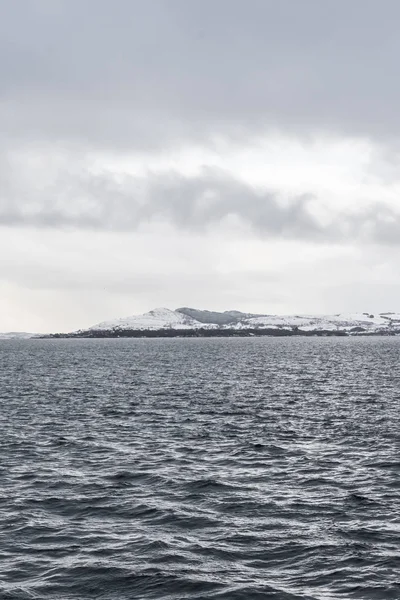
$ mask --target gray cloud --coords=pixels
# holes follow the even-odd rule
[[[28,140],[45,139],[140,150],[195,140],[205,140],[219,134],[240,138],[271,128],[307,135],[321,131],[395,140],[400,136],[398,59],[400,48],[398,29],[400,6],[397,0],[301,0],[228,0],[188,2],[184,0],[115,0],[111,8],[109,0],[30,0],[3,0],[0,10],[0,122],[3,133],[10,139]]]
[[[185,176],[174,171],[148,173],[147,177],[119,176],[105,172],[95,175],[77,167],[58,171],[56,178],[45,186],[34,189],[7,164],[0,171],[0,225],[11,227],[68,228],[92,231],[134,232],[143,224],[154,222],[165,222],[173,225],[179,231],[192,231],[201,232],[234,218],[260,237],[322,242],[346,242],[361,241],[394,244],[400,243],[400,214],[382,203],[377,202],[365,209],[351,210],[338,212],[332,209],[329,218],[322,223],[313,213],[313,205],[317,199],[308,192],[285,201],[275,192],[254,187],[219,169],[206,167],[195,176]]]
[[[155,221],[166,221],[181,230],[203,230],[212,225],[220,223],[228,217],[236,217],[254,231],[261,234],[306,238],[317,236],[321,231],[317,222],[308,209],[309,196],[294,197],[288,206],[280,204],[278,196],[273,192],[259,191],[218,169],[205,168],[198,176],[186,177],[176,172],[154,173],[146,177],[125,176],[120,182],[113,174],[105,173],[95,176],[84,171],[59,173],[56,179],[45,188],[33,189],[28,185],[21,183],[16,174],[5,181],[0,198],[0,224],[7,226],[29,226],[49,228],[66,227],[91,230],[110,231],[134,231],[143,223]]]

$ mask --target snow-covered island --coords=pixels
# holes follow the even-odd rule
[[[50,337],[75,337],[96,338],[119,337],[235,337],[270,335],[271,336],[310,336],[314,335],[337,336],[362,335],[400,335],[400,313],[388,312],[376,314],[368,313],[348,313],[329,315],[278,315],[245,313],[238,311],[215,312],[184,307],[173,310],[165,308],[158,308],[146,313],[102,322],[85,329],[66,334],[55,334]]]

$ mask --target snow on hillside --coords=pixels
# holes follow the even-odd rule
[[[93,326],[89,330],[95,331],[120,329],[123,330],[129,329],[136,330],[154,330],[174,328],[175,329],[193,329],[205,326],[203,324],[190,317],[175,311],[165,308],[158,308],[141,315],[127,317],[103,322]]]
[[[240,322],[237,327],[241,328],[254,327],[273,327],[291,329],[296,327],[305,331],[322,330],[350,330],[356,327],[371,331],[383,328],[386,329],[390,326],[390,318],[381,316],[364,313],[343,313],[343,314],[314,316],[310,315],[302,315],[286,316],[270,315],[254,317]]]
[[[202,328],[213,329],[217,328],[226,329],[293,329],[297,328],[304,331],[334,331],[338,330],[350,332],[355,329],[371,333],[396,329],[400,329],[400,313],[382,313],[378,314],[362,313],[344,313],[332,315],[255,315],[231,311],[222,313],[185,308],[174,311],[166,308],[157,308],[147,313],[103,322],[90,327],[89,331],[135,330],[139,331],[169,329],[197,329]],[[198,316],[198,321],[194,316]]]

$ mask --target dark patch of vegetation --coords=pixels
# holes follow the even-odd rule
[[[178,308],[176,312],[178,312],[193,319],[205,324],[229,325],[231,326],[235,324],[240,320],[244,318],[259,315],[247,314],[237,311],[229,311],[221,312],[205,310],[199,310],[187,307],[181,307],[183,308]]]
[[[289,337],[293,336],[312,337],[344,337],[348,335],[347,332],[339,330],[326,330],[306,331],[296,328],[292,329],[274,328],[261,328],[243,329],[239,330],[235,329],[174,329],[145,330],[116,329],[112,330],[90,330],[67,334],[58,333],[43,337],[54,338],[195,338],[193,337],[201,338],[205,337],[210,338],[235,337],[260,337],[264,336],[275,337]]]

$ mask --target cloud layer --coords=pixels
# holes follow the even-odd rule
[[[307,136],[312,132],[326,131],[393,141],[400,134],[398,60],[400,45],[398,33],[400,6],[396,0],[324,0],[282,1],[266,0],[204,0],[200,3],[181,0],[116,0],[111,8],[108,0],[30,0],[3,0],[0,10],[0,69],[2,90],[0,112],[4,133],[13,138],[67,140],[95,146],[147,149],[185,143],[194,139],[210,140],[221,134],[243,139],[274,128]]]
[[[400,213],[384,203],[376,202],[365,208],[338,210],[331,206],[323,222],[314,213],[320,199],[308,192],[287,198],[281,198],[278,192],[265,190],[234,177],[232,173],[213,168],[203,168],[197,175],[187,176],[175,171],[153,172],[141,177],[104,172],[97,174],[78,169],[75,164],[75,169],[57,171],[55,177],[42,186],[32,187],[29,176],[26,180],[4,167],[0,197],[0,225],[11,227],[66,228],[91,231],[136,232],[141,225],[156,222],[172,224],[178,230],[200,232],[230,221],[243,226],[262,238],[277,238],[325,243],[353,241],[400,244]]]

